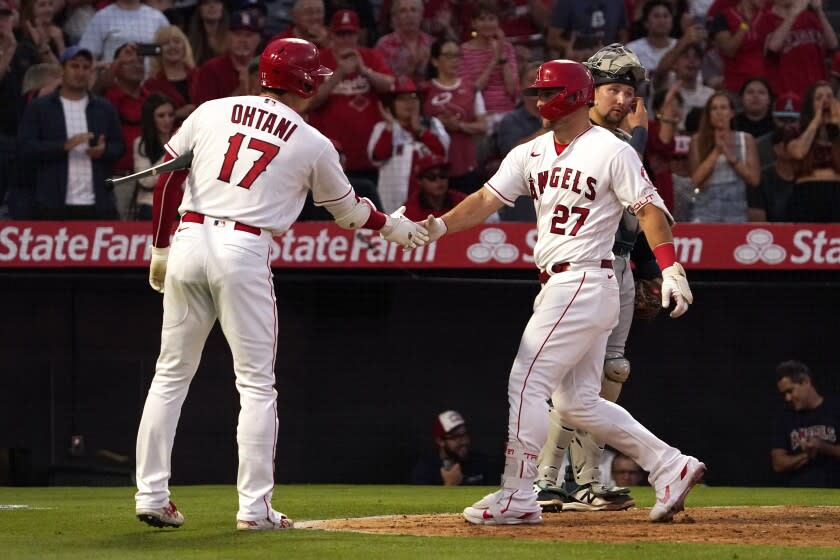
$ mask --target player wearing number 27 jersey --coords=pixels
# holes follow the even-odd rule
[[[567,146],[556,143],[552,133],[547,133],[512,150],[486,185],[504,204],[513,205],[518,196],[530,196],[535,206],[539,235],[534,250],[535,263],[540,270],[548,270],[553,263],[599,263],[603,260],[611,260],[614,234],[624,208],[637,209],[647,204],[654,204],[670,217],[663,201],[648,178],[637,154],[628,144],[620,141],[610,131],[591,125]]]
[[[563,425],[583,429],[630,457],[651,474],[650,481],[658,497],[649,517],[654,521],[669,521],[683,506],[686,494],[704,474],[706,466],[656,437],[622,408],[599,396],[607,338],[619,317],[619,287],[612,269],[614,235],[624,208],[636,213],[663,271],[663,306],[675,300],[674,317],[683,314],[693,300],[683,269],[675,260],[670,214],[645,173],[637,153],[607,130],[591,125],[588,111],[595,83],[587,68],[576,62],[555,59],[540,66],[536,82],[524,93],[538,96],[537,107],[549,132],[510,151],[495,175],[481,188],[439,219],[431,215],[425,222],[431,240],[478,225],[503,204],[513,205],[518,196],[530,196],[537,213],[538,239],[533,252],[543,286],[536,299],[510,373],[508,389],[509,419],[502,488],[463,510],[466,521],[477,524],[526,524],[542,522],[541,511],[533,486],[538,455],[547,435],[546,402],[550,397]]]

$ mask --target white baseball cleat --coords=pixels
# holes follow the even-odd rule
[[[506,493],[502,489],[485,497],[471,506],[464,509],[463,514],[465,520],[473,524],[486,525],[506,525],[535,524],[542,523],[541,510],[536,503],[534,508],[527,511],[520,511],[509,508],[513,502],[513,493]]]
[[[252,531],[290,529],[294,527],[294,522],[282,513],[273,510],[268,518],[253,520],[237,520],[237,530],[245,531],[254,530]]]
[[[173,502],[169,501],[167,505],[161,508],[136,508],[136,515],[138,519],[151,526],[159,528],[170,527],[177,528],[183,525],[185,520],[183,515],[177,509]]]
[[[684,501],[689,492],[703,477],[706,471],[706,465],[693,457],[688,457],[688,459],[673,479],[666,485],[656,488],[656,502],[650,512],[649,517],[652,522],[667,522],[672,520],[675,514],[684,510]]]

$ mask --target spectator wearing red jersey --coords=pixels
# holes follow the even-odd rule
[[[443,38],[437,40],[431,47],[431,64],[429,70],[430,79],[426,86],[423,109],[424,115],[437,117],[444,125],[451,140],[449,152],[450,168],[449,186],[469,194],[481,187],[477,166],[477,146],[473,135],[486,134],[487,124],[483,96],[465,79],[459,76],[461,53],[459,45],[453,38]]]
[[[392,21],[394,28],[393,32],[383,36],[377,41],[375,49],[381,54],[392,70],[394,74],[408,76],[418,83],[426,79],[426,74],[429,61],[430,47],[436,38],[420,30],[423,17],[423,0],[395,0],[392,8],[393,12]]]
[[[259,18],[254,17],[250,12],[235,12],[231,15],[230,26],[230,43],[227,53],[211,59],[200,67],[196,83],[194,104],[197,106],[206,101],[225,97],[248,94],[249,89],[248,67],[257,52],[257,48],[261,40],[262,29]]]
[[[497,6],[495,0],[481,0],[473,14],[472,23],[475,30],[475,36],[461,45],[462,58],[461,77],[473,83],[478,91],[482,92],[487,112],[490,132],[504,115],[515,108],[519,93],[518,70],[514,49],[511,43],[507,41],[500,27],[497,12]]]
[[[835,99],[829,83],[823,81],[814,83],[804,98],[800,118],[801,135],[787,144],[788,153],[796,162],[795,183],[790,202],[790,215],[794,221],[819,223],[840,222],[840,101]]]
[[[645,161],[657,190],[669,209],[674,208],[674,197],[671,164],[675,149],[675,137],[678,126],[682,119],[682,110],[683,100],[679,92],[681,83],[677,81],[667,90],[659,89],[654,96],[652,108],[654,109],[655,119],[651,119],[648,124],[648,140],[645,152]]]
[[[324,24],[325,16],[325,6],[323,0],[296,0],[292,7],[291,14],[292,26],[272,37],[271,41],[282,38],[300,38],[311,42],[322,49],[329,47],[331,38],[330,31]]]
[[[368,157],[367,148],[370,132],[381,117],[379,95],[392,91],[394,79],[390,69],[380,54],[373,49],[358,46],[359,21],[355,11],[341,10],[332,15],[330,27],[333,47],[320,51],[320,63],[335,71],[319,88],[309,105],[310,123],[328,137],[339,142],[346,151],[346,163],[345,172],[352,181],[357,178],[365,178],[377,183],[377,170]]]
[[[445,159],[450,141],[442,123],[435,117],[421,117],[419,100],[416,86],[410,78],[400,77],[396,82],[393,93],[387,96],[381,112],[382,120],[375,125],[367,147],[370,160],[379,167],[377,189],[382,205],[383,211],[390,213],[402,206],[408,198],[414,194],[416,187],[412,170],[416,159],[428,153],[435,153]]]
[[[764,48],[766,58],[765,65],[768,79],[774,92],[779,93],[791,91],[802,97],[813,82],[828,79],[828,74],[825,61],[829,51],[838,48],[837,34],[824,13],[821,0],[774,0],[772,7],[766,9],[759,23],[759,35],[767,36]]]
[[[740,0],[736,6],[725,10],[714,18],[709,28],[714,36],[714,40],[723,61],[723,86],[732,93],[737,93],[745,81],[753,76],[764,75],[764,44],[766,35],[760,35],[762,27],[761,20],[766,12],[762,11],[763,0]]]
[[[151,77],[144,84],[144,88],[149,92],[158,92],[164,94],[174,107],[176,123],[182,122],[196,108],[192,101],[194,96],[198,72],[194,61],[192,49],[186,36],[180,28],[174,25],[161,28],[155,35],[155,43],[161,46],[161,54],[151,59],[149,65]]]

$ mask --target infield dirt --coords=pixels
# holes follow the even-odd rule
[[[594,541],[621,543],[632,542],[676,542],[797,546],[824,546],[837,547],[840,539],[840,507],[773,506],[769,507],[726,507],[690,508],[685,512],[677,515],[672,523],[655,524],[648,520],[648,509],[633,509],[621,512],[572,512],[543,514],[543,524],[514,526],[478,526],[466,523],[461,515],[451,514],[425,515],[404,515],[311,521],[295,524],[301,528],[380,534],[396,534],[422,536],[496,537],[529,540]]]

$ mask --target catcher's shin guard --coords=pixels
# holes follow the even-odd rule
[[[560,477],[560,470],[566,452],[574,434],[573,428],[563,426],[559,413],[552,407],[549,411],[549,422],[546,442],[541,449],[538,460],[536,484],[543,486],[558,486]]]
[[[589,433],[581,430],[577,430],[570,444],[570,461],[574,474],[575,482],[581,486],[586,484],[601,483],[601,474],[599,466],[604,451],[604,447],[594,440],[593,436]]]

